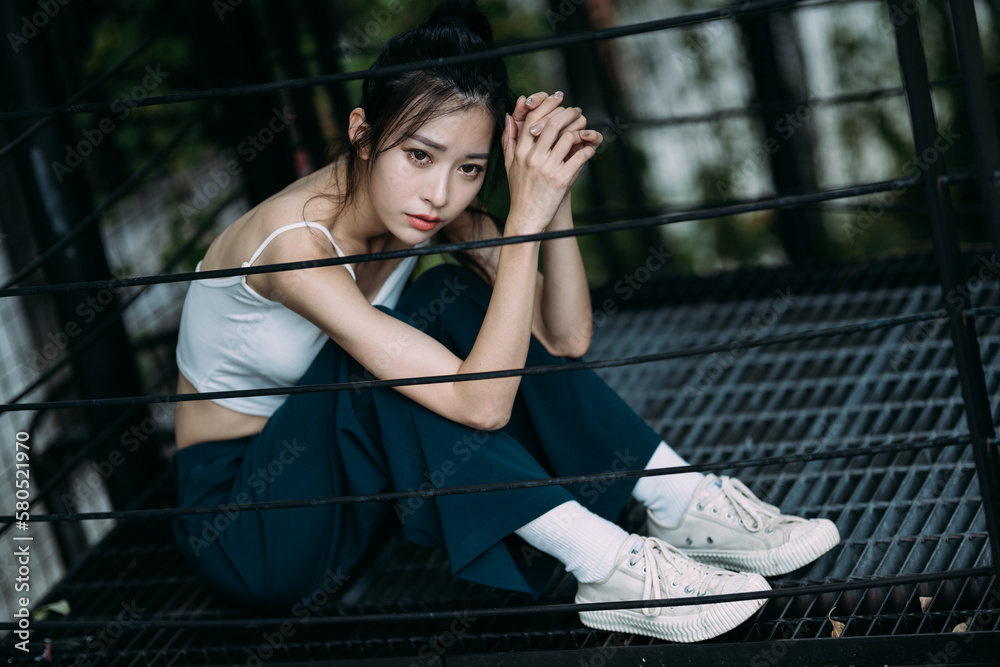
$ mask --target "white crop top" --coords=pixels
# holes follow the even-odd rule
[[[304,374],[328,337],[316,325],[278,302],[267,299],[256,292],[246,283],[246,275],[191,281],[182,309],[176,355],[178,368],[199,392],[255,389],[294,386]],[[246,414],[269,417],[286,399],[287,395],[223,398],[216,401],[219,405]],[[372,303],[394,308],[417,259],[412,256],[404,258],[389,276]],[[242,266],[250,266],[277,235],[292,229],[308,227],[323,231],[340,257],[344,255],[325,226],[314,222],[302,221],[283,226],[273,231]],[[356,276],[351,265],[343,265],[355,280]],[[195,271],[200,271],[203,262],[199,261]]]

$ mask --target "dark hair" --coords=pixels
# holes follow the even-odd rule
[[[346,156],[346,183],[334,215],[339,214],[353,198],[363,182],[359,152],[367,150],[369,157],[365,179],[371,174],[376,157],[399,145],[426,123],[438,117],[472,108],[480,108],[492,118],[491,156],[486,173],[485,194],[492,195],[501,179],[503,168],[499,144],[505,125],[506,112],[513,109],[506,66],[502,58],[485,58],[462,64],[444,65],[382,77],[364,79],[359,107],[365,111],[366,122],[352,144],[346,131],[330,145],[324,165],[328,165]],[[487,51],[493,44],[492,30],[488,20],[480,11],[475,0],[442,0],[425,24],[393,36],[371,66],[370,70],[457,55]],[[473,205],[468,208],[478,226],[489,213]],[[478,270],[476,263],[467,255],[458,259]]]

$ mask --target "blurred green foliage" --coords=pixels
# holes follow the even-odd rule
[[[897,176],[914,154],[904,100],[899,95],[817,111],[811,159],[820,177],[846,184]],[[688,163],[696,188],[676,204],[656,191],[649,173],[654,167],[639,133],[626,132],[584,171],[572,194],[576,214],[593,213],[596,187],[612,220],[636,204],[630,200],[621,159],[632,161],[653,208],[719,202],[718,183],[732,181],[737,144],[747,141],[746,124],[720,121],[709,130],[714,145]],[[86,3],[74,3],[74,42],[69,49],[79,60],[62,64],[67,89],[76,89],[101,74],[156,31],[184,2],[152,0],[139,6],[131,0],[105,0],[98,12]],[[826,44],[800,43],[796,48],[827,65],[832,95],[901,85],[892,37],[858,21],[858,3],[802,10],[821,13],[828,27]],[[772,225],[773,213],[762,213],[672,226],[668,235],[677,272],[716,270],[748,263],[779,263],[787,260]],[[96,126],[104,115],[117,124],[109,148],[88,163],[99,200],[137,169],[201,108],[195,102],[134,109],[123,120],[112,114],[82,114],[72,118],[79,132]],[[919,189],[901,196],[893,209],[856,239],[845,232],[868,200],[858,199],[810,210],[810,221],[825,232],[827,255],[834,260],[928,247],[929,237]],[[203,63],[198,41],[204,33],[184,21],[165,32],[135,61],[87,97],[90,101],[131,95],[151,64],[170,74],[150,95],[208,89],[208,68],[227,68],[227,63]],[[437,3],[430,0],[342,0],[334,3],[342,71],[365,70],[391,35],[423,22]],[[231,156],[234,146],[223,145],[212,132],[223,119],[216,118],[195,131],[158,171],[161,207],[173,211],[191,194],[174,175],[202,168],[210,159]],[[649,241],[662,233],[655,229],[643,239],[628,233],[580,237],[592,285],[615,279],[616,266],[631,266],[643,261]],[[554,34],[543,2],[480,0],[500,44]],[[921,2],[921,28],[932,80],[956,78],[958,71],[946,0]],[[577,66],[552,50],[508,58],[514,95],[566,87],[566,68]],[[950,169],[970,168],[975,162],[962,89],[954,85],[935,86],[935,102],[941,126],[953,125],[960,138],[945,156]],[[716,83],[735,63],[698,57],[685,80],[650,81],[661,70],[650,60],[617,84],[717,89]],[[974,244],[988,239],[982,217],[970,211],[979,205],[976,186],[952,187],[961,240]],[[274,5],[299,14],[299,49],[308,75],[325,74],[319,62],[320,46],[301,15],[300,3],[320,0],[299,0]],[[1000,67],[997,33],[1000,17],[996,1],[978,3],[988,72]],[[666,3],[618,0],[623,16],[640,6],[657,18],[719,6],[698,0]],[[164,257],[171,255],[213,211],[204,211],[198,216],[172,215],[171,245],[156,250]],[[324,137],[332,138],[345,119],[335,118],[324,90],[315,90]],[[637,91],[623,90],[618,101],[627,117],[637,116],[628,101]],[[503,187],[490,209],[502,218],[508,204]],[[885,3],[863,3],[878,21],[887,18]],[[191,267],[206,249],[208,238],[191,250],[186,263]],[[358,101],[360,81],[345,84],[351,105]],[[233,11],[250,11],[251,0],[218,0],[234,5]],[[1000,90],[991,87],[994,108],[1000,108]],[[613,47],[601,50],[612,61],[619,56]],[[733,106],[732,100],[717,97],[718,108]],[[591,118],[591,126],[599,129],[607,119]],[[683,28],[677,35],[690,37],[697,28]]]

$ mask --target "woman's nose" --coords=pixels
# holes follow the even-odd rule
[[[442,171],[439,173],[433,174],[425,184],[423,197],[433,208],[442,208],[447,204],[448,198],[448,187],[449,183],[448,174]]]

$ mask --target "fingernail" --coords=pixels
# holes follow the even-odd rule
[[[537,135],[540,131],[542,126],[538,123],[534,123],[536,124],[531,125],[529,129],[530,134]]]
[[[581,137],[587,138],[590,137],[590,131],[588,130],[583,130],[585,131],[581,131]]]
[[[525,102],[526,105],[530,106],[534,104],[534,98],[532,97],[528,97]]]
[[[581,113],[582,113],[582,108],[577,106],[578,107],[574,107],[575,110]]]
[[[553,97],[561,97],[563,96],[563,92],[561,91],[556,91],[553,95]]]

